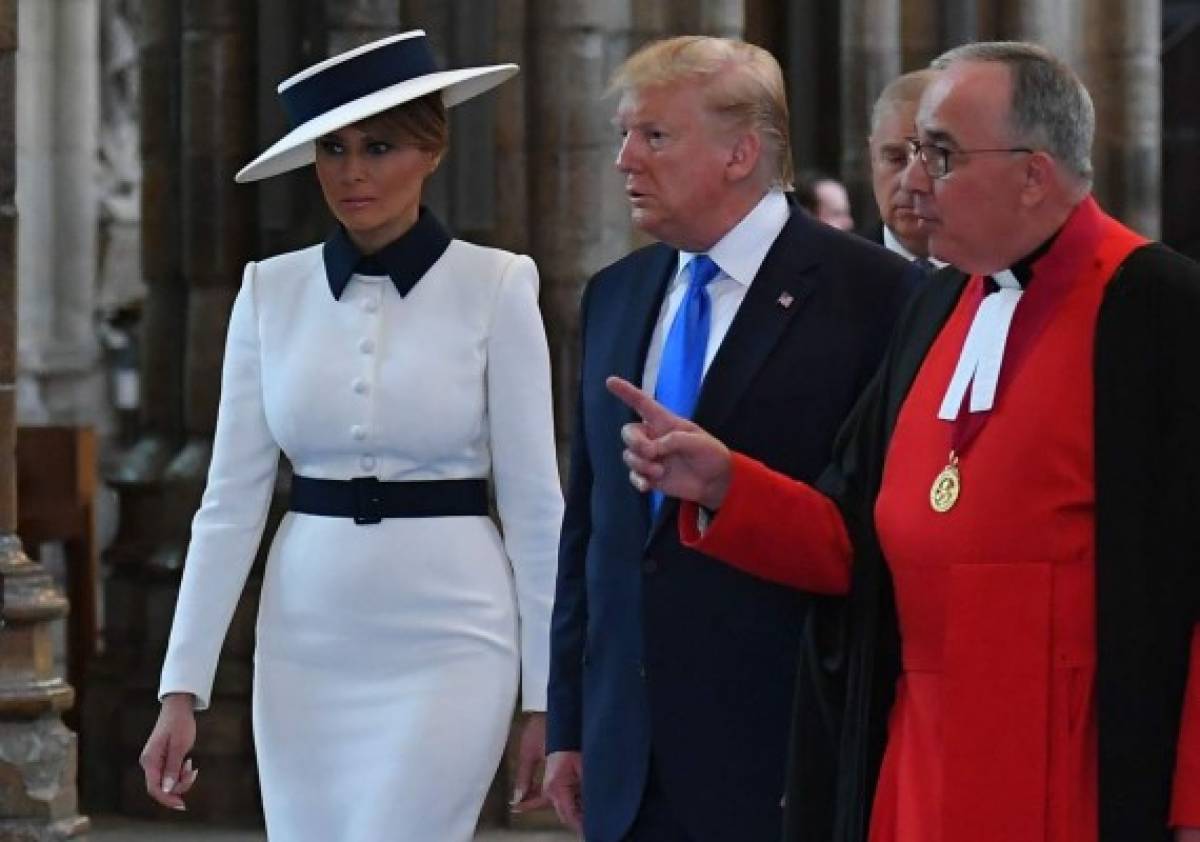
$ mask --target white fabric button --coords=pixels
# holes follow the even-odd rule
[[[369,298],[362,301],[362,310],[368,313],[375,313],[378,309],[378,302],[373,299]]]
[[[362,378],[355,378],[352,382],[352,388],[355,393],[360,394],[366,394],[369,390],[367,382]]]
[[[373,353],[375,345],[371,339],[367,338],[362,338],[358,344],[358,347],[361,353],[365,354],[369,354]]]
[[[350,432],[353,439],[360,441],[364,440],[366,438],[367,432],[365,427],[361,425],[354,425],[350,428]]]
[[[373,470],[376,465],[376,460],[374,456],[368,454],[360,457],[360,467],[364,470]]]

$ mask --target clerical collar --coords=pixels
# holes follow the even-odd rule
[[[1032,278],[1035,265],[1039,259],[1049,252],[1062,229],[1061,226],[1046,240],[1034,250],[1005,270],[994,273],[985,279],[985,293],[995,292],[998,288],[1017,288],[1024,289]]]
[[[417,220],[408,231],[375,253],[368,255],[362,254],[341,225],[324,244],[323,255],[328,282],[334,298],[340,300],[352,274],[390,277],[400,295],[405,296],[439,259],[449,246],[451,238],[434,215],[422,206]]]
[[[1061,227],[1036,249],[1008,268],[984,278],[984,296],[976,312],[961,350],[959,359],[938,412],[939,419],[956,422],[968,393],[970,414],[991,411],[996,397],[1011,325],[1026,286],[1032,278],[1035,265],[1051,248],[1061,231]],[[951,463],[955,460],[952,450]],[[954,468],[952,463],[946,470]]]

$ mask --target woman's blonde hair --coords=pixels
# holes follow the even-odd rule
[[[774,186],[790,190],[794,177],[789,128],[789,114],[782,72],[776,59],[763,48],[738,40],[706,36],[681,36],[649,43],[630,56],[615,72],[609,86],[609,93],[623,94],[648,87],[690,81],[701,82],[705,104],[710,111],[733,127],[757,131],[763,146],[763,163]]]

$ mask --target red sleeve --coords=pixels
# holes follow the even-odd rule
[[[1184,703],[1178,747],[1170,823],[1175,827],[1200,828],[1200,625],[1196,626],[1193,635],[1188,680]]]
[[[851,546],[837,505],[810,486],[779,473],[746,456],[733,453],[731,484],[722,506],[701,535],[697,525],[698,507],[693,503],[681,504],[678,520],[682,544],[761,578],[817,593],[845,594],[849,587]]]

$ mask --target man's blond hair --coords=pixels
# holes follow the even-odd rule
[[[870,115],[870,128],[872,135],[876,132],[885,115],[893,109],[907,105],[916,106],[926,88],[937,77],[937,71],[926,68],[906,73],[891,81],[883,90],[875,102]]]
[[[743,41],[707,36],[681,36],[649,43],[631,56],[615,71],[608,92],[624,94],[649,87],[693,81],[701,84],[702,95],[708,110],[735,128],[753,130],[760,136],[763,151],[761,167],[765,167],[774,186],[790,190],[794,178],[789,129],[789,113],[782,73],[779,64],[768,51]]]

